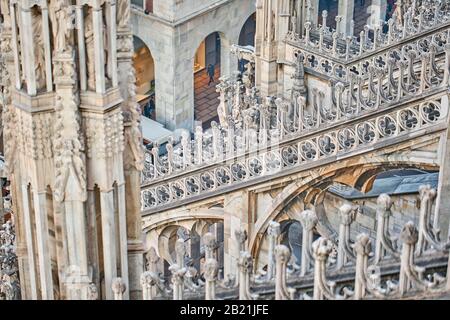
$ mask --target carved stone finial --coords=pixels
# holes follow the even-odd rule
[[[340,207],[339,212],[341,219],[341,224],[348,225],[349,225],[355,220],[359,207],[354,205],[352,205],[345,203]]]
[[[184,277],[187,271],[186,268],[183,268],[178,265],[179,264],[174,264],[169,267],[169,270],[172,274],[172,283],[175,285],[182,285],[184,281]]]
[[[372,247],[370,239],[368,235],[364,233],[362,233],[357,236],[355,244],[353,246],[354,249],[357,254],[365,255],[369,255],[371,252]]]
[[[241,252],[238,263],[239,268],[244,272],[250,273],[253,267],[253,259],[249,252]]]
[[[345,87],[343,83],[341,82],[337,82],[335,85],[335,89],[340,92],[344,92],[343,91]]]
[[[97,287],[94,283],[90,283],[88,287],[88,300],[97,300],[98,298],[98,291]]]
[[[307,31],[311,30],[312,26],[311,21],[310,23],[309,21],[304,24],[306,30],[309,30]]]
[[[117,295],[120,295],[124,293],[126,289],[126,286],[122,278],[118,277],[119,278],[114,278],[112,282],[112,288],[113,292]]]
[[[436,196],[437,193],[435,189],[431,188],[431,186],[429,185],[423,185],[419,187],[419,194],[421,199],[428,198],[429,200],[433,200]]]
[[[235,236],[239,245],[239,249],[242,251],[243,250],[245,245],[245,241],[246,241],[248,237],[247,235],[247,231],[244,229],[240,229],[235,231]]]
[[[158,276],[153,272],[147,271],[143,273],[142,274],[140,278],[140,283],[143,288],[149,288],[155,286],[157,282]]]
[[[276,237],[280,235],[280,224],[278,222],[272,221],[269,224],[268,231],[268,235],[270,236],[274,236]]]
[[[312,245],[314,257],[319,260],[327,260],[333,248],[333,242],[328,239],[321,237],[312,243]]]
[[[314,229],[316,226],[318,222],[318,220],[317,216],[315,212],[311,210],[304,210],[306,211],[302,211],[300,215],[300,221],[302,225],[302,226],[305,231]]]
[[[283,245],[279,245],[275,247],[275,251],[276,261],[278,261],[282,263],[288,263],[291,257],[291,253],[290,250],[287,246]]]
[[[415,244],[418,240],[418,232],[414,225],[415,224],[411,221],[410,221],[406,223],[401,232],[400,239],[405,243],[409,245],[411,245]]]
[[[203,128],[200,126],[196,126],[195,131],[195,135],[202,136],[203,134]]]
[[[212,233],[208,232],[203,237],[203,239],[205,246],[209,247],[214,248],[216,244],[216,241],[214,235]]]
[[[146,258],[148,262],[152,263],[156,263],[158,262],[160,258],[157,254],[156,249],[153,247],[152,246],[146,254]]]
[[[181,137],[182,141],[190,141],[190,134],[187,130],[183,130],[181,133]]]
[[[390,196],[388,194],[382,193],[384,194],[380,194],[377,200],[377,205],[379,209],[385,211],[390,212],[393,203]]]

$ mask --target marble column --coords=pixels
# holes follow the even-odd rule
[[[386,17],[387,7],[387,1],[385,0],[372,0],[371,9],[371,15],[370,19],[372,24],[374,25],[378,25],[380,20],[384,21]]]
[[[65,199],[61,208],[65,221],[67,241],[68,265],[66,270],[67,274],[66,282],[67,299],[72,300],[86,299],[88,286],[90,282],[88,275],[87,229],[86,227],[85,206],[85,202],[73,199]]]
[[[119,235],[116,235],[119,237],[120,249],[118,252],[120,252],[120,262],[121,278],[127,287],[123,295],[123,299],[129,300],[130,296],[129,283],[128,260],[128,251],[127,230],[126,211],[125,188],[125,184],[123,183],[117,186],[117,191],[118,217],[119,226],[118,227]],[[132,280],[139,283],[139,279],[137,275],[133,274]],[[138,284],[133,283],[133,289]]]
[[[277,56],[277,38],[277,19],[278,11],[276,6],[277,2],[270,0],[265,0],[263,8],[264,20],[268,22],[264,25],[263,36],[263,40],[261,46],[261,53],[259,57],[257,55],[257,64],[259,69],[256,70],[256,76],[260,82],[260,90],[261,96],[275,95],[277,92],[278,83],[277,78],[278,71]]]
[[[16,233],[16,251],[18,262],[19,274],[21,278],[21,298],[24,300],[29,300],[32,298],[30,284],[32,283],[31,278],[31,274],[29,271],[28,254],[26,234],[26,231],[24,223],[16,223],[15,229]],[[15,221],[24,221],[23,197],[20,184],[16,183],[16,174],[12,174],[10,178],[11,186],[12,208],[15,213]]]
[[[98,238],[97,215],[97,211],[95,195],[95,190],[87,190],[87,235],[88,243],[92,243],[93,245],[88,246],[88,257],[90,264],[93,268],[93,272],[91,281],[99,288],[101,284],[100,281],[99,251],[98,245]]]
[[[233,55],[231,53],[231,41],[223,36],[221,36],[220,41],[221,45],[220,56],[221,54],[220,63],[220,69],[221,67],[220,76],[223,77],[228,77],[232,76],[234,71],[237,70],[237,58]]]
[[[125,149],[123,153],[124,165],[124,175],[125,183],[124,190],[126,197],[125,205],[126,215],[126,221],[128,277],[129,294],[130,299],[142,299],[142,288],[140,282],[140,277],[144,269],[143,253],[144,253],[140,200],[140,186],[141,178],[138,164],[139,160],[135,156],[135,147],[132,141],[128,141],[125,145]],[[133,68],[132,62],[133,50],[132,34],[129,27],[119,27],[117,33],[118,39],[117,43],[119,47],[117,55],[118,65],[119,85],[123,99],[122,108],[123,113],[131,115],[130,119],[125,119],[124,124],[125,135],[129,134],[131,135],[138,120],[131,117],[139,116],[132,112],[131,108],[136,105],[136,94],[134,88],[134,77],[130,69]],[[128,44],[127,46],[120,47],[120,44]]]
[[[101,212],[102,234],[103,257],[103,261],[105,285],[105,298],[108,300],[113,300],[113,294],[112,287],[113,279],[117,277],[117,268],[116,233],[114,212],[115,214],[114,205],[114,195],[113,190],[103,191],[100,192]]]
[[[243,191],[240,191],[230,194],[225,195],[224,211],[224,276],[233,275],[237,278],[238,273],[237,266],[237,262],[239,261],[240,253],[239,243],[236,240],[236,232],[240,232],[242,230],[246,230],[249,234],[249,226],[251,222],[251,219],[249,215],[249,198],[247,193]]]
[[[106,7],[105,18],[106,16],[106,30],[103,32],[106,32],[108,41],[108,67],[107,73],[111,80],[113,87],[117,87],[118,83],[117,60],[117,38],[116,3],[109,3]]]
[[[53,300],[53,291],[52,268],[50,258],[50,253],[48,244],[49,242],[48,217],[47,206],[47,200],[46,191],[34,192],[34,198],[35,218],[37,246],[38,259],[41,293],[41,298],[44,300]]]
[[[53,92],[53,85],[52,66],[51,55],[52,57],[51,49],[50,36],[49,23],[48,8],[43,6],[42,11],[42,25],[43,29],[42,30],[44,42],[45,60],[46,87],[47,92]]]
[[[102,7],[97,8],[93,6],[93,12],[92,17],[93,21],[94,41],[95,78],[96,90],[97,93],[105,93],[106,89],[105,76],[105,63],[104,40],[104,31],[103,24]]]
[[[78,48],[79,67],[80,89],[82,91],[87,91],[87,79],[86,56],[85,40],[84,31],[84,24],[83,5],[76,5],[76,17],[78,26],[77,30]]]
[[[11,20],[11,36],[12,42],[11,40],[12,51],[14,62],[14,73],[15,81],[14,81],[16,90],[20,90],[21,88],[21,76],[19,58],[18,37],[17,28],[16,13],[15,15],[16,10],[16,6],[14,4],[10,4]]]
[[[312,26],[316,26],[317,24],[319,13],[319,1],[315,0],[303,0],[305,1],[306,13],[305,12],[306,18],[306,22],[310,21]]]
[[[30,283],[29,282],[31,294],[30,298],[33,300],[38,300],[37,283],[34,257],[33,238],[33,232],[31,222],[30,202],[29,195],[28,187],[26,184],[22,184],[22,198],[23,216],[25,231],[26,244],[27,248],[28,262],[29,269],[28,271]]]
[[[255,44],[255,68],[256,66],[255,75],[255,83],[256,87],[260,87],[261,82],[260,71],[259,73],[260,65],[260,59],[262,43],[264,38],[264,21],[265,17],[263,8],[263,4],[264,0],[256,0],[256,21]]]
[[[437,195],[435,209],[435,217],[433,223],[433,228],[439,228],[441,232],[440,235],[441,239],[447,239],[450,234],[450,198],[446,195],[450,194],[450,129],[447,129],[441,136],[439,147],[440,151],[439,153],[440,157],[439,161],[440,163],[439,180],[437,190]],[[449,97],[445,96],[441,104],[448,107],[449,103]]]
[[[260,65],[260,88],[261,96],[269,96],[276,95],[277,93],[278,81],[277,77],[278,71],[278,66],[275,60],[271,59],[261,58],[259,63]]]
[[[352,23],[354,10],[354,0],[339,0],[338,13],[338,15],[342,17],[342,19],[340,23],[337,31],[347,36],[351,36],[352,27]]]
[[[22,26],[20,36],[21,34],[21,43],[25,45],[23,45],[23,51],[22,60],[25,67],[25,77],[27,85],[27,93],[31,96],[36,95],[37,91],[36,85],[35,62],[33,34],[33,28],[31,12],[31,8],[21,8],[21,20]]]

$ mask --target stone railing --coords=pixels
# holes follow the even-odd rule
[[[293,93],[293,99],[289,101],[274,97],[261,98],[255,89],[241,85],[240,81],[224,81],[217,87],[221,94],[219,110],[232,110],[223,116],[220,125],[213,123],[210,131],[204,132],[200,126],[196,128],[194,140],[190,140],[190,135],[184,135],[177,145],[173,140],[165,146],[166,154],[156,145],[146,156],[145,168],[142,175],[142,211],[151,212],[224,191],[255,181],[311,167],[316,161],[348,156],[355,152],[387,144],[420,131],[436,130],[446,122],[447,108],[442,109],[441,100],[446,94],[449,78],[450,45],[445,45],[445,59],[438,60],[433,53],[422,54],[418,64],[412,51],[407,58],[392,59],[388,65],[381,67],[371,66],[367,76],[351,73],[348,86],[338,82],[332,89],[331,104],[326,104],[323,92],[314,89],[309,105],[300,94]]]
[[[428,55],[432,56],[432,61],[437,61],[445,51],[445,47],[450,39],[450,21],[444,28],[431,34],[422,35],[417,37],[409,42],[394,45],[379,51],[374,52],[370,55],[364,55],[355,60],[347,61],[333,55],[323,54],[323,52],[316,51],[305,48],[294,43],[287,42],[295,46],[294,55],[301,56],[305,69],[309,72],[313,71],[336,81],[343,81],[347,83],[351,74],[355,74],[367,76],[369,75],[371,67],[381,67],[390,64],[395,64],[395,61],[410,59],[411,55],[415,61],[420,61],[422,55]],[[295,60],[295,57],[289,57],[289,60]]]
[[[437,33],[450,25],[450,1],[446,0],[427,0],[419,1],[414,0],[412,7],[408,8],[403,17],[398,17],[396,13],[389,21],[381,21],[379,25],[374,28],[373,32],[373,36],[369,36],[369,27],[365,26],[364,31],[361,31],[359,37],[351,36],[346,36],[327,26],[327,13],[325,10],[322,15],[323,19],[322,24],[317,26],[313,25],[308,21],[305,25],[302,35],[297,34],[291,31],[287,35],[286,40],[290,43],[308,52],[317,54],[332,61],[335,60],[345,65],[354,64],[375,54],[379,54],[384,51],[387,51],[407,42],[413,42],[415,38],[429,36]],[[338,15],[335,22],[339,24],[342,18]]]
[[[288,247],[280,244],[280,223],[271,222],[266,236],[271,244],[267,256],[267,271],[254,271],[253,258],[245,248],[246,232],[238,232],[235,237],[241,250],[237,274],[228,275],[226,281],[218,281],[218,263],[212,250],[215,239],[209,234],[204,235],[205,251],[205,261],[201,273],[185,264],[186,249],[184,245],[176,246],[177,261],[169,268],[171,275],[171,285],[163,281],[156,265],[142,275],[143,299],[204,299],[208,300],[224,299],[256,300],[261,299],[296,300],[397,299],[416,297],[430,298],[449,294],[450,282],[448,265],[450,241],[439,239],[439,229],[433,226],[432,220],[436,214],[431,208],[437,192],[428,185],[419,187],[420,207],[417,227],[412,221],[405,224],[400,234],[395,235],[390,231],[393,218],[391,208],[393,203],[389,195],[383,194],[377,198],[377,221],[375,238],[370,238],[368,234],[362,233],[351,239],[351,231],[358,215],[362,214],[358,207],[344,203],[339,209],[340,224],[337,239],[322,237],[313,242],[313,233],[319,223],[319,219],[313,210],[302,211],[298,218],[302,226],[301,253],[300,261],[293,257]]]

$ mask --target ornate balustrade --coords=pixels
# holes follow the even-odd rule
[[[421,54],[418,64],[414,50],[408,52],[407,58],[389,60],[389,64],[381,67],[371,66],[367,76],[350,73],[349,84],[338,83],[332,87],[331,104],[326,105],[324,93],[314,89],[308,105],[302,95],[293,93],[294,99],[289,101],[275,97],[262,98],[244,79],[244,85],[239,81],[223,81],[218,87],[221,102],[218,109],[221,121],[220,125],[214,122],[210,131],[203,132],[202,127],[197,127],[193,141],[186,133],[177,145],[173,140],[166,145],[167,152],[163,157],[157,145],[146,156],[146,163],[142,178],[142,211],[153,212],[222,191],[238,188],[243,184],[289,173],[309,168],[316,163],[348,156],[355,152],[387,144],[426,130],[438,130],[445,122],[447,111],[442,101],[448,87],[449,75],[450,45],[445,45],[445,59],[437,59],[433,51]],[[303,63],[300,58],[297,67]]]
[[[396,12],[388,22],[382,21],[374,28],[373,35],[369,36],[369,26],[365,26],[364,30],[360,32],[359,37],[351,36],[346,36],[333,29],[329,28],[326,24],[327,12],[323,11],[323,21],[321,25],[316,26],[307,21],[302,35],[290,31],[286,37],[287,43],[299,48],[306,53],[305,57],[315,55],[328,64],[332,69],[332,63],[341,66],[356,67],[367,60],[375,60],[387,52],[397,48],[406,43],[415,42],[415,38],[427,38],[433,43],[434,38],[439,37],[443,30],[448,29],[450,22],[450,1],[425,0],[413,2],[413,6],[407,10],[403,17],[398,17]],[[342,18],[338,16],[336,20],[338,24]],[[425,41],[416,41],[420,44]]]
[[[301,54],[305,69],[310,72],[314,71],[321,75],[328,77],[336,81],[343,81],[348,83],[349,77],[353,74],[365,76],[366,79],[371,73],[371,68],[377,68],[392,64],[399,61],[409,59],[411,55],[419,64],[423,54],[432,56],[435,63],[444,56],[445,48],[450,38],[450,23],[442,27],[440,31],[420,35],[414,40],[404,43],[396,44],[359,57],[357,59],[347,60],[308,48],[303,47],[294,42],[288,41],[287,43],[295,47],[294,54],[297,58]],[[290,60],[295,59],[295,57],[291,57]]]
[[[186,253],[177,247],[177,262],[171,268],[173,286],[167,286],[156,272],[147,272],[143,274],[141,282],[144,288],[144,299],[163,299],[171,296],[175,299],[239,299],[244,300],[267,299],[289,300],[320,299],[342,300],[347,299],[396,299],[418,297],[426,294],[428,298],[434,296],[448,295],[450,288],[450,282],[448,265],[450,241],[439,239],[439,231],[432,226],[432,217],[437,214],[431,209],[437,192],[426,184],[419,189],[420,201],[419,225],[415,226],[411,221],[405,224],[400,234],[394,235],[389,232],[393,217],[391,209],[393,203],[388,194],[379,195],[377,206],[377,231],[375,239],[362,232],[354,238],[348,237],[358,215],[363,213],[355,206],[344,204],[337,213],[341,218],[338,240],[322,237],[313,242],[309,238],[309,231],[315,229],[319,222],[314,211],[308,210],[300,213],[300,219],[303,229],[301,260],[292,259],[290,249],[280,243],[280,224],[272,222],[266,235],[270,243],[268,254],[268,270],[273,267],[273,272],[254,272],[253,257],[243,248],[238,264],[240,275],[230,275],[230,279],[223,281],[217,280],[217,262],[212,254],[206,254],[207,258],[202,274],[179,263]],[[212,235],[206,234],[205,243],[214,243]],[[338,248],[336,258],[331,257],[334,248]],[[236,240],[241,247],[241,238],[236,235]]]

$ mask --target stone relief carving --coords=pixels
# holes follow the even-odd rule
[[[58,164],[60,166],[58,174],[55,178],[54,194],[56,201],[62,202],[65,198],[66,190],[70,197],[75,197],[76,200],[84,201],[86,198],[86,179],[84,163],[81,157],[81,144],[76,140],[66,140],[61,151],[61,158]]]
[[[124,148],[123,125],[123,117],[121,113],[116,113],[107,116],[103,121],[95,117],[87,115],[83,117],[83,127],[86,134],[86,154],[88,158],[99,158],[101,159],[110,158],[117,154],[122,152]]]
[[[54,192],[55,200],[61,202],[65,199],[66,195],[70,195],[73,200],[85,201],[87,196],[86,191],[86,174],[83,156],[84,149],[84,145],[79,139],[80,130],[79,117],[77,113],[77,106],[75,102],[75,96],[72,92],[72,97],[63,106],[63,99],[59,94],[56,98],[55,107],[56,114],[55,129],[56,136],[54,149],[55,157],[55,173]],[[68,137],[62,133],[66,125],[64,119],[63,112],[67,116],[72,113],[75,119],[74,124],[69,127],[73,130]]]

